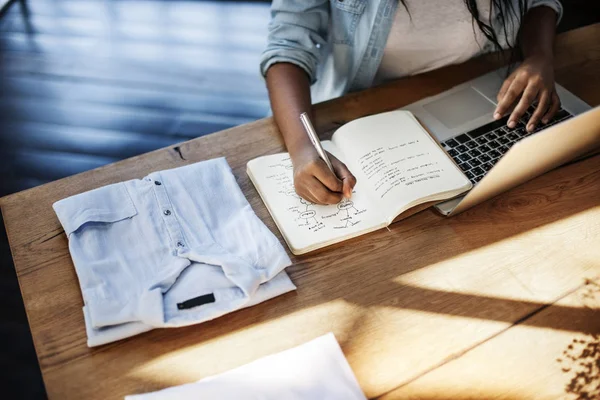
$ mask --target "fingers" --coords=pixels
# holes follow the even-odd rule
[[[338,178],[341,179],[342,185],[341,191],[345,198],[350,198],[352,194],[352,191],[356,183],[356,179],[346,166],[345,164],[340,161],[334,156],[330,154],[330,159],[334,168],[334,170]]]
[[[508,120],[507,125],[510,128],[514,128],[519,120],[525,113],[529,107],[536,99],[538,95],[539,91],[539,86],[532,84],[528,84],[524,89],[523,93],[516,107],[515,107]]]
[[[323,183],[316,178],[315,178],[309,182],[309,189],[314,196],[318,200],[323,204],[336,204],[343,200],[343,194],[340,192],[333,192],[323,185]]]
[[[307,177],[295,183],[295,190],[298,195],[303,198],[316,204],[324,205],[340,203],[344,197],[343,192],[334,192],[330,190],[319,180],[315,177]]]
[[[499,99],[498,104],[494,113],[494,118],[498,119],[505,115],[523,92],[526,86],[527,82],[517,78],[512,80],[508,87],[505,91],[501,98]]]
[[[295,183],[295,192],[302,198],[316,204],[321,204],[313,195],[308,189],[304,187],[304,185],[297,183]]]
[[[353,175],[349,174],[351,175],[348,177],[343,178],[343,188],[342,192],[345,198],[349,199],[350,197],[351,199],[353,189],[356,183],[356,179]]]
[[[542,118],[542,123],[546,124],[551,120],[558,111],[560,109],[560,105],[561,105],[560,99],[556,91],[554,90],[551,95],[550,107],[546,113]]]
[[[494,115],[495,120],[509,113],[510,108],[515,106],[507,120],[507,126],[514,129],[518,122],[536,101],[535,109],[527,122],[527,131],[532,132],[540,122],[547,123],[561,106],[554,87],[554,73],[551,60],[538,56],[531,56],[523,61],[521,65],[505,80],[497,96],[498,102]]]
[[[342,192],[343,184],[341,180],[328,168],[325,162],[320,160],[316,164],[314,168],[313,175],[319,181],[328,189],[333,192]]]
[[[343,196],[341,192],[333,192],[326,188],[321,181],[314,177],[308,179],[303,182],[304,188],[303,193],[307,192],[312,199],[311,202],[318,204],[337,204],[342,200]]]
[[[317,204],[335,204],[340,202],[344,198],[342,193],[344,186],[342,180],[337,177],[327,166],[325,162],[317,156],[313,155],[304,162],[297,163],[294,170],[294,184],[297,194],[307,200]],[[342,163],[332,156],[339,168]]]
[[[550,93],[544,89],[539,97],[539,100],[536,108],[528,122],[527,127],[526,126],[527,131],[532,132],[536,127],[544,114],[548,109],[550,102]]]
[[[506,93],[506,92],[512,83],[514,79],[512,75],[506,79],[503,83],[497,95],[497,100],[499,104],[502,99],[503,99]],[[496,112],[495,116],[494,114],[495,119],[499,119],[502,115]]]

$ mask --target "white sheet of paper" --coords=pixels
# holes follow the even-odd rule
[[[222,374],[206,378],[194,383],[174,387],[155,392],[145,394],[126,396],[124,400],[196,400],[200,399],[245,400],[312,400],[316,399],[339,400],[367,400],[362,391],[333,334],[329,333],[302,345],[255,361]]]

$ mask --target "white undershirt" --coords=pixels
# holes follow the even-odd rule
[[[420,73],[439,68],[446,65],[463,62],[481,53],[489,48],[489,42],[474,22],[464,0],[405,0],[411,16],[399,1],[396,15],[387,41],[382,60],[375,79],[376,84],[387,80]],[[490,0],[477,0],[478,9],[482,20],[489,24]]]

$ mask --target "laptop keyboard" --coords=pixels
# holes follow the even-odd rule
[[[441,143],[446,152],[450,155],[469,179],[474,185],[482,179],[485,175],[511,147],[515,143],[525,137],[572,117],[569,112],[561,108],[547,125],[540,123],[532,133],[526,131],[525,127],[535,108],[530,107],[514,128],[509,128],[506,124],[508,120],[508,115],[501,119],[497,120],[468,132],[456,136]]]

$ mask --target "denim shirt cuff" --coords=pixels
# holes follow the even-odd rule
[[[541,6],[545,6],[550,8],[555,11],[557,15],[557,19],[556,23],[557,27],[562,18],[563,14],[563,7],[559,0],[533,0],[530,5],[530,9]]]
[[[277,63],[291,63],[303,69],[308,75],[311,84],[316,83],[316,66],[304,57],[298,55],[298,51],[288,50],[277,50],[276,54],[269,57],[264,57],[261,62],[260,69],[262,76],[265,77],[268,70],[271,66]]]

